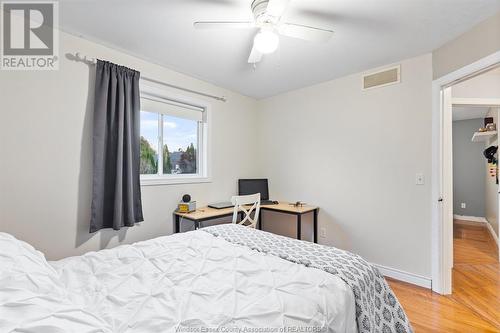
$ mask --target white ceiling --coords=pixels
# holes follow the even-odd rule
[[[490,108],[486,107],[462,106],[453,106],[452,113],[452,115],[453,121],[473,119],[482,118],[486,117],[487,114]]]
[[[263,98],[415,56],[429,52],[471,28],[476,24],[500,10],[500,0],[292,0],[285,17],[286,21],[332,29],[337,33],[327,44],[318,44],[280,36],[280,48],[276,53],[265,57],[255,70],[247,62],[255,30],[194,30],[192,23],[199,20],[251,20],[250,0],[60,0],[60,18],[62,29],[190,75],[255,98]]]

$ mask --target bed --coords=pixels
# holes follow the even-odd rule
[[[376,294],[376,284],[366,285],[364,290],[326,266],[316,267],[315,254],[306,248],[312,243],[300,241],[237,225],[230,224],[205,228],[200,230],[173,235],[50,262],[30,245],[4,233],[0,233],[0,332],[47,333],[70,332],[141,332],[357,332],[411,332],[411,327],[400,306],[390,313],[392,324],[387,324],[383,317],[390,314],[378,311],[374,302],[372,308],[366,300]],[[338,255],[347,252],[315,244],[314,251],[334,249]],[[385,303],[390,304],[390,296],[384,296]],[[326,254],[337,258],[331,263],[339,262],[338,256]],[[345,264],[337,264],[338,271]],[[381,321],[377,324],[378,313]]]

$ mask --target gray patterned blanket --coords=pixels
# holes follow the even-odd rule
[[[322,270],[340,277],[352,290],[355,298],[357,324],[359,333],[377,332],[386,333],[409,333],[413,331],[406,315],[398,300],[377,268],[367,262],[359,256],[336,248],[293,239],[235,224],[224,224],[200,229],[217,237],[221,237],[230,242],[248,247],[257,251],[270,254],[295,263]]]

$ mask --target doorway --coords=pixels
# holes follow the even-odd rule
[[[500,52],[433,82],[434,109],[433,130],[433,256],[433,290],[442,294],[452,294],[452,288],[454,209],[453,190],[453,144],[452,140],[453,126],[453,108],[469,108],[470,112],[486,112],[489,117],[478,118],[484,123],[484,118],[494,118],[495,125],[499,119],[500,101],[500,85],[487,85],[478,88],[479,93],[463,87],[469,88],[479,81],[481,76],[495,77],[500,81]],[[493,159],[486,169],[488,176],[495,177],[493,186],[495,215],[490,213],[489,222],[484,215],[482,222],[489,226],[498,240],[499,230],[499,216],[498,212],[499,200],[499,188],[496,182],[497,163]],[[491,146],[498,145],[496,134],[490,125],[490,133],[478,133],[475,140],[484,139],[483,144]],[[459,207],[465,206],[464,211],[467,207],[467,202],[459,202]],[[496,258],[500,252],[500,248],[496,246]],[[461,209],[456,209],[457,203],[455,201],[455,211]],[[473,136],[475,132],[471,134],[471,141]]]
[[[453,190],[451,202],[453,211],[453,257],[452,284],[456,273],[455,264],[488,263],[498,263],[499,253],[500,216],[499,211],[500,196],[498,160],[498,136],[497,125],[500,119],[500,66],[483,71],[479,74],[454,84],[446,89],[452,91],[446,95],[451,97],[452,126],[450,126],[452,139],[452,178]]]
[[[500,117],[500,67],[487,72],[451,87],[452,97],[453,207],[453,258],[452,281],[452,298],[464,301],[480,316],[500,327],[500,304],[496,296],[500,279],[500,272],[498,238],[499,230],[499,214],[498,149],[498,131],[497,127]]]

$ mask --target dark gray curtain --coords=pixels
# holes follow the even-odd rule
[[[118,230],[122,227],[132,226],[137,222],[143,221],[141,198],[139,169],[140,161],[140,102],[139,83],[140,73],[134,70],[104,61],[98,60],[96,66],[93,141],[93,183],[92,210],[90,232],[94,232],[104,228],[111,228]]]

